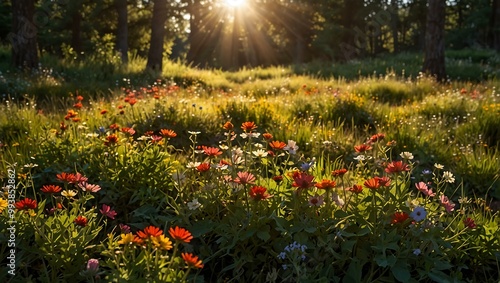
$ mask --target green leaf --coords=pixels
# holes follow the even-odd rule
[[[193,236],[194,238],[199,237],[203,235],[212,231],[215,226],[213,222],[211,221],[199,221],[189,228],[189,230]]]
[[[362,266],[358,259],[353,258],[347,270],[346,275],[341,282],[346,283],[354,283],[361,282],[362,276]]]
[[[410,280],[411,276],[410,271],[408,267],[408,265],[406,261],[402,261],[400,260],[395,263],[393,267],[392,265],[391,271],[394,276],[398,281],[403,282],[407,282]]]
[[[258,238],[264,241],[266,241],[270,239],[270,237],[271,237],[269,232],[267,231],[258,231],[256,234]]]

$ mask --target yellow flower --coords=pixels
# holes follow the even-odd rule
[[[169,250],[173,248],[171,240],[163,235],[159,235],[161,236],[153,237],[152,236],[151,241],[155,247],[158,247],[164,250]]]
[[[7,200],[6,200],[2,198],[0,198],[0,213],[3,212],[4,209],[7,208],[8,204]]]
[[[77,192],[73,190],[63,190],[61,193],[61,195],[66,197],[69,198],[76,196]]]
[[[134,238],[134,235],[131,233],[127,233],[129,234],[122,234],[120,235],[122,239],[117,242],[118,244],[123,245],[127,245],[133,242]]]

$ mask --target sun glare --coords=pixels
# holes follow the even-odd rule
[[[246,0],[224,0],[224,4],[228,7],[233,8],[240,8],[244,6],[246,2]]]

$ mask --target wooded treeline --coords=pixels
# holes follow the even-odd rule
[[[149,57],[148,68],[161,69],[161,57],[180,58],[196,66],[236,69],[242,66],[300,63],[316,60],[327,61],[343,61],[388,53],[396,53],[406,51],[424,51],[429,10],[431,0],[264,0],[248,0],[242,9],[228,7],[220,0],[137,0],[133,1],[127,0],[11,0],[0,3],[0,37],[3,44],[9,44],[20,53],[25,44],[37,44],[38,54],[48,53],[66,57],[84,57],[91,54],[101,56],[105,60],[119,60],[126,63],[129,56]],[[446,3],[444,26],[444,47],[448,49],[477,48],[491,48],[500,51],[500,0],[437,0],[442,4]],[[26,14],[12,14],[16,9]]]

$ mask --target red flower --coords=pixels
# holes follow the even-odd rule
[[[109,111],[105,109],[104,109],[100,111],[100,114],[103,115],[107,113]]]
[[[209,170],[210,168],[210,163],[202,163],[196,167],[196,170],[200,172],[205,172]]]
[[[273,141],[269,143],[270,147],[275,150],[281,150],[287,145],[283,142],[279,141]]]
[[[363,188],[361,185],[353,185],[353,187],[347,189],[347,190],[352,192],[358,194],[362,192]]]
[[[134,98],[130,98],[128,101],[128,103],[132,106],[137,103],[137,100]]]
[[[282,182],[283,180],[283,176],[275,176],[271,178],[278,184]]]
[[[407,213],[403,212],[395,212],[392,217],[391,224],[402,223],[406,221],[409,217],[409,215]]]
[[[60,192],[62,189],[62,188],[56,185],[46,185],[41,188],[41,192],[51,194]]]
[[[314,176],[308,174],[304,172],[294,172],[292,177],[294,181],[292,185],[293,187],[297,187],[299,190],[309,188],[314,186],[316,182],[313,182]]]
[[[79,101],[83,101],[84,100],[83,96],[79,95],[75,98]]]
[[[19,201],[14,204],[17,209],[20,210],[36,209],[37,207],[37,201],[29,198],[25,198],[25,199]]]
[[[332,176],[337,177],[343,176],[343,175],[347,173],[347,169],[343,168],[341,169],[340,169],[332,171]]]
[[[160,132],[161,135],[167,138],[173,138],[177,136],[177,133],[176,135],[175,131],[168,129],[161,129]]]
[[[387,176],[381,177],[375,176],[377,177],[373,177],[379,182],[380,186],[387,187],[391,186],[390,185],[391,179],[388,177]]]
[[[180,241],[187,243],[189,243],[193,237],[189,231],[183,228],[177,226],[174,228],[170,228],[169,231],[170,236],[175,240]]]
[[[187,265],[191,267],[200,268],[200,270],[204,266],[201,260],[199,260],[197,256],[195,256],[191,253],[181,253],[182,258],[183,258]]]
[[[374,135],[370,138],[370,142],[374,143],[375,142],[382,140],[385,138],[385,134],[379,133]]]
[[[76,178],[76,175],[71,173],[62,172],[62,173],[56,175],[56,178],[61,181],[70,183],[74,183]]]
[[[107,140],[104,144],[107,146],[115,144],[118,142],[118,137],[114,134],[112,134],[106,137],[106,139]]]
[[[140,231],[137,232],[137,236],[142,239],[146,239],[150,237],[155,237],[159,236],[163,234],[163,231],[159,228],[155,226],[149,226]]]
[[[64,131],[69,127],[63,122],[61,122],[60,124],[60,128],[63,132]]]
[[[477,227],[477,225],[476,225],[474,220],[468,217],[469,218],[464,219],[463,222],[467,228],[473,229]]]
[[[84,105],[80,102],[76,103],[72,106],[77,109],[81,109],[83,106]]]
[[[230,122],[229,121],[227,122],[223,125],[223,129],[228,130],[232,130],[234,127],[234,125]]]
[[[249,196],[256,201],[268,199],[272,197],[272,196],[267,193],[266,190],[268,190],[264,187],[260,186],[254,186],[250,189]]]
[[[367,179],[364,183],[364,186],[370,189],[375,190],[379,189],[380,185],[380,184],[377,178],[372,178],[368,180]]]
[[[219,149],[214,147],[210,147],[202,146],[202,148],[205,154],[211,157],[214,157],[222,154],[222,153]]]
[[[132,128],[126,127],[122,127],[121,130],[122,132],[127,133],[131,135],[133,135],[137,132]]]
[[[114,124],[112,124],[108,127],[112,130],[117,130],[121,127],[117,124],[115,122]]]
[[[237,175],[238,177],[234,179],[234,182],[240,184],[244,185],[247,184],[254,184],[255,178],[255,177],[252,173],[246,172],[238,172]]]
[[[246,132],[250,132],[256,129],[257,127],[254,122],[243,122],[241,128]]]
[[[368,150],[371,150],[372,148],[372,146],[366,144],[362,144],[360,145],[354,146],[355,151],[359,153],[364,152]]]
[[[315,184],[315,185],[318,189],[322,189],[326,190],[334,188],[336,186],[336,182],[331,180],[330,180],[325,179],[321,181]]]
[[[79,217],[75,218],[74,223],[79,226],[84,227],[87,225],[88,221],[88,219],[86,217],[82,216],[77,216]]]
[[[394,161],[390,163],[389,163],[385,169],[385,172],[391,174],[396,174],[405,171],[409,171],[410,169],[408,165],[402,161]]]

